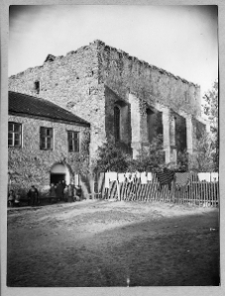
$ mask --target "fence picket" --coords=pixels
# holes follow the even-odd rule
[[[99,178],[98,190],[99,192],[95,194],[95,198],[108,200],[114,199],[128,201],[142,201],[149,202],[153,201],[170,202],[178,203],[191,204],[202,206],[211,206],[215,207],[218,205],[219,193],[219,182],[214,180],[210,182],[203,181],[199,182],[197,173],[192,173],[190,180],[186,185],[178,186],[173,182],[171,185],[170,191],[168,185],[160,187],[157,179],[155,174],[152,174],[152,181],[147,180],[147,184],[142,184],[140,179],[135,179],[131,182],[126,181],[117,184],[118,181],[114,181],[109,183],[109,188],[105,188],[104,182],[105,176]]]

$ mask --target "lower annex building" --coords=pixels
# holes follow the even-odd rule
[[[64,179],[67,184],[76,182],[76,175],[78,175],[79,167],[82,164],[80,160],[80,153],[82,149],[82,162],[89,161],[89,156],[90,124],[86,121],[56,105],[46,100],[19,93],[9,91],[9,105],[8,128],[8,168],[9,182],[10,186],[16,190],[21,188],[26,191],[32,184],[37,186],[40,191],[50,187],[51,182],[55,184]]]

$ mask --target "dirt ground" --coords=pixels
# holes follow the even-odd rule
[[[127,283],[131,286],[198,286],[219,285],[219,234],[218,209],[208,208],[202,208],[164,203],[119,202],[99,201],[84,201],[66,204],[58,204],[41,207],[13,209],[8,209],[7,285],[13,287],[88,287],[127,286]]]

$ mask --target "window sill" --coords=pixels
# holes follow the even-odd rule
[[[68,153],[80,154],[79,153],[81,152],[79,151],[68,151]]]
[[[8,146],[8,149],[22,149],[22,146]]]

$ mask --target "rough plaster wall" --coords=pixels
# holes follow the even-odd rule
[[[68,152],[67,130],[80,131],[80,143],[84,142],[89,132],[89,128],[79,126],[69,125],[61,123],[23,117],[9,115],[9,121],[18,122],[22,124],[23,133],[22,131],[23,144],[22,148],[9,147],[8,152],[8,161],[9,171],[13,173],[12,178],[12,184],[24,189],[28,189],[31,184],[36,184],[40,190],[44,185],[49,185],[50,179],[50,175],[49,173],[52,165],[63,160],[68,164],[74,173],[77,172],[78,166],[76,159],[79,153],[73,152]],[[40,126],[51,127],[53,128],[53,151],[47,150],[40,150],[39,145],[40,133],[39,135]]]
[[[150,105],[154,105],[156,101],[177,111],[182,110],[188,113],[196,114],[200,112],[200,106],[199,87],[161,69],[159,69],[135,58],[130,56],[126,53],[105,45],[102,41],[97,41],[98,47],[99,73],[99,81],[105,83],[122,97],[125,97],[128,90],[135,93]]]
[[[131,140],[131,133],[130,112],[130,108],[129,104],[125,100],[121,98],[109,88],[106,85],[105,90],[105,129],[107,137],[111,136],[109,135],[114,135],[114,107],[117,106],[120,108],[121,116],[121,142],[122,142],[130,146]]]
[[[97,148],[105,138],[105,109],[104,88],[104,84],[98,84],[98,62],[96,50],[96,46],[87,46],[71,52],[64,56],[57,57],[53,62],[49,61],[38,67],[28,69],[25,71],[9,78],[9,90],[29,94],[49,100],[70,111],[91,123],[91,138],[90,153],[91,157],[95,153]],[[34,83],[36,80],[40,81],[40,92],[38,95],[34,88]]]

